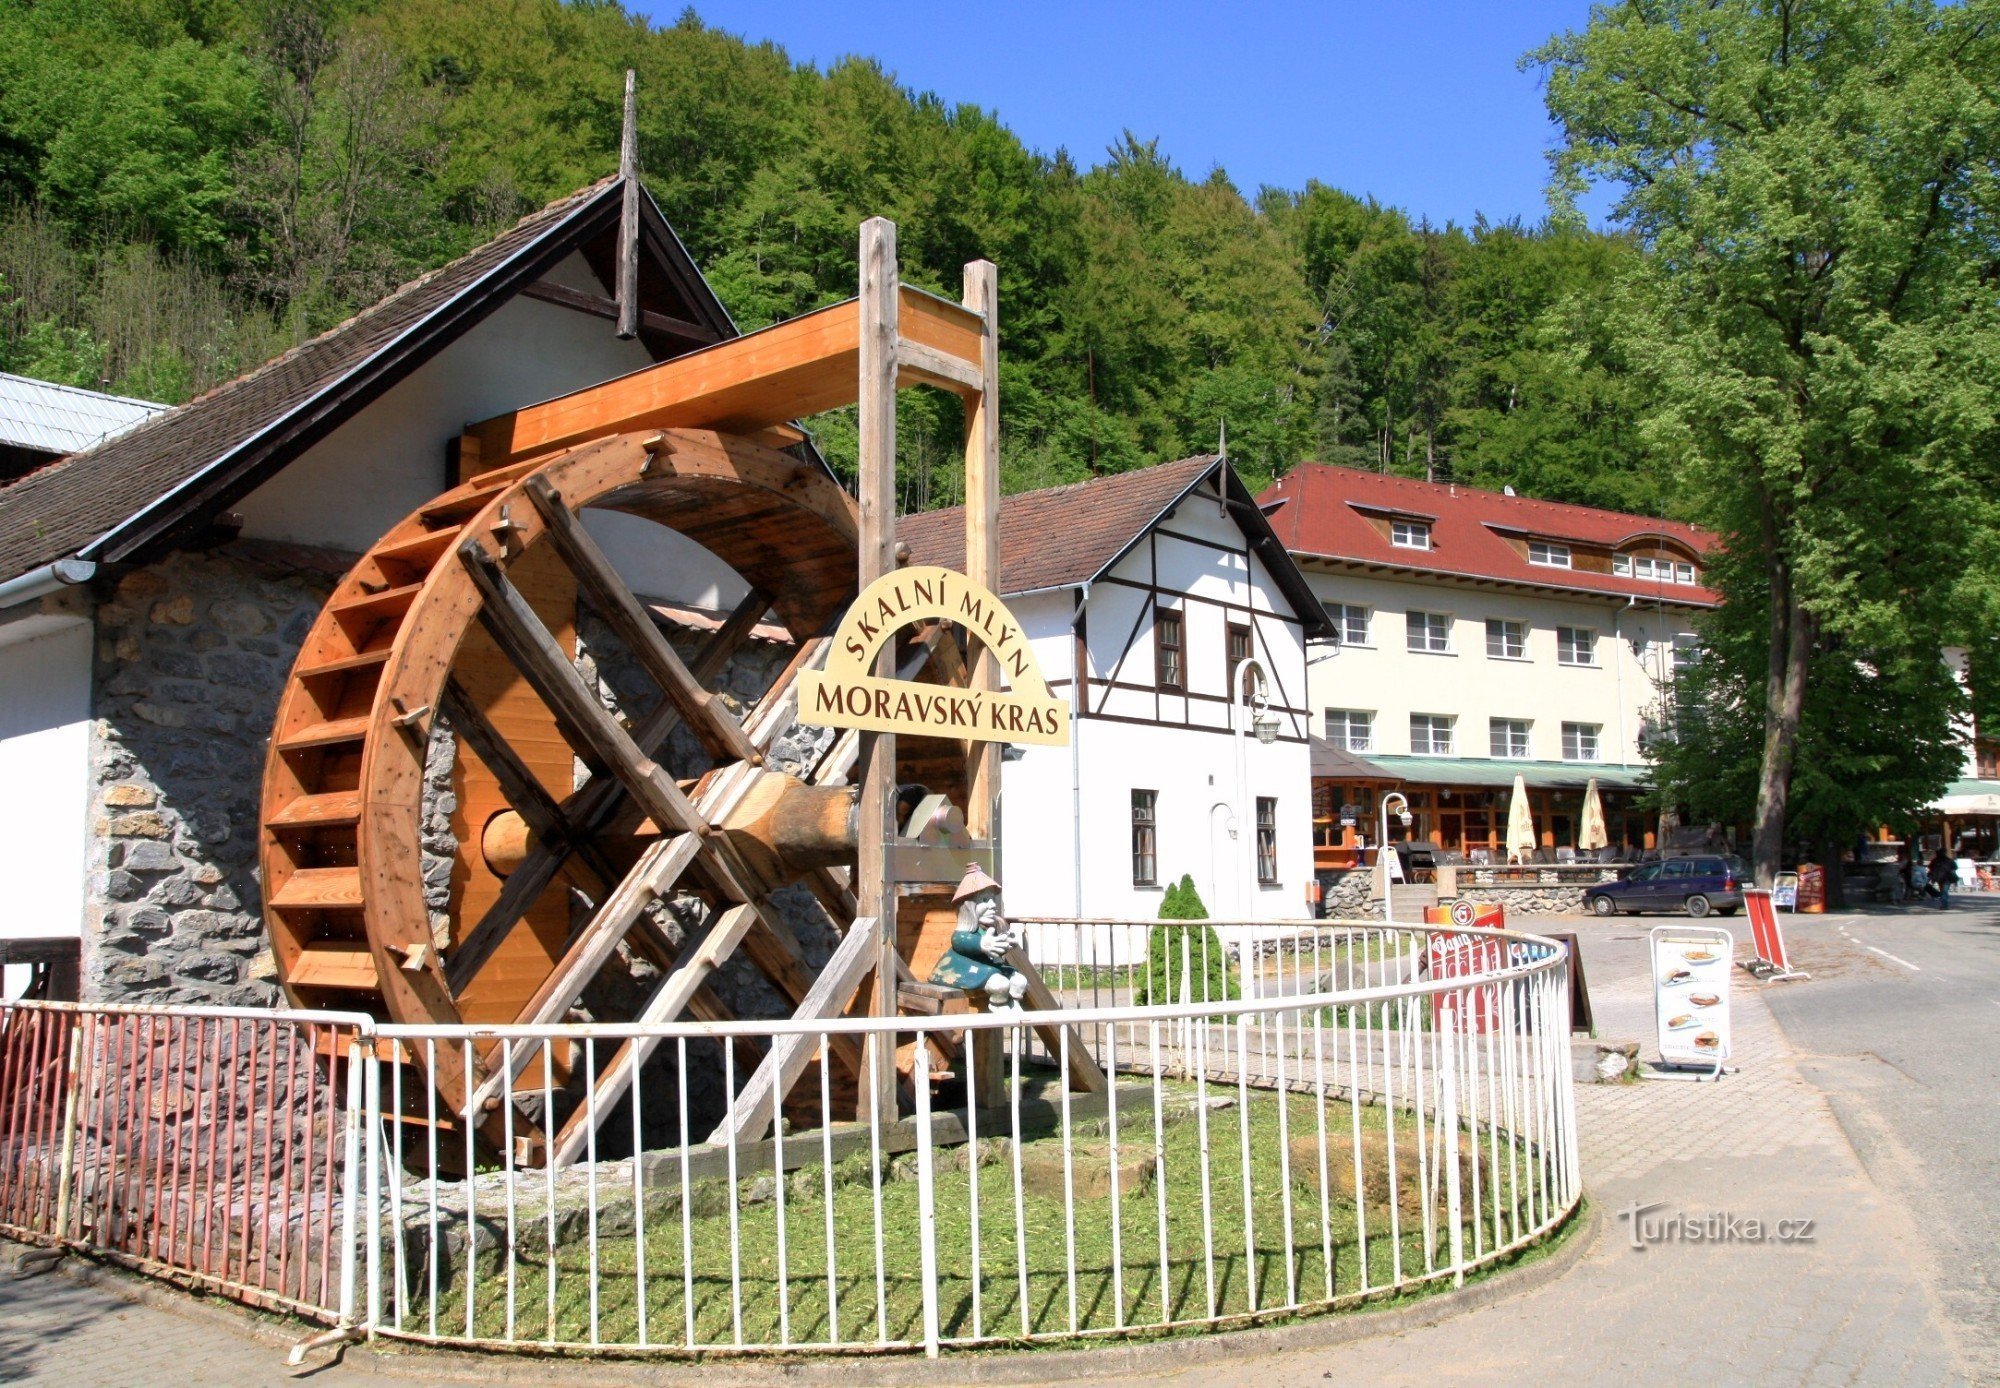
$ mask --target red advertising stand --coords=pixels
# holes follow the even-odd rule
[[[1755,957],[1742,965],[1755,976],[1764,981],[1810,979],[1810,974],[1792,968],[1774,905],[1772,891],[1760,888],[1746,888],[1744,894],[1753,935]]]

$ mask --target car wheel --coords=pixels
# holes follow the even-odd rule
[[[1688,896],[1685,902],[1687,913],[1690,917],[1698,919],[1706,917],[1710,913],[1711,903],[1707,897],[1699,894]]]
[[[1591,899],[1590,906],[1591,911],[1598,917],[1608,918],[1617,914],[1617,909],[1612,899],[1607,896],[1598,896]]]

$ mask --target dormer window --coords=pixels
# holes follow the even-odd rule
[[[1613,558],[1613,575],[1682,586],[1694,586],[1698,580],[1694,564],[1669,559],[1640,556],[1618,555]]]
[[[1571,549],[1568,545],[1531,540],[1528,545],[1528,558],[1531,565],[1567,569],[1572,567]]]
[[[1395,547],[1429,550],[1431,546],[1431,526],[1426,522],[1403,520],[1391,520],[1390,539]]]

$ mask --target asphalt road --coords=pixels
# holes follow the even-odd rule
[[[1762,990],[1806,1077],[1824,1092],[1870,1176],[1912,1212],[1935,1263],[1935,1281],[1966,1352],[1990,1381],[2000,1381],[2000,899],[1976,894],[1959,897],[1948,911],[1925,906],[1840,915],[1782,917],[1796,966],[1812,972],[1811,980],[1769,985]]]

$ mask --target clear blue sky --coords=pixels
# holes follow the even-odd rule
[[[1551,136],[1536,73],[1516,70],[1518,57],[1556,31],[1584,25],[1588,0],[1330,0],[1326,3],[1224,3],[982,4],[880,0],[865,6],[834,0],[707,0],[694,6],[705,22],[754,41],[772,40],[798,61],[824,66],[849,53],[875,57],[907,86],[992,109],[1032,147],[1049,153],[1062,146],[1087,166],[1127,127],[1143,138],[1159,137],[1162,150],[1194,178],[1220,164],[1248,196],[1264,183],[1295,188],[1313,178],[1438,221],[1542,217],[1546,150]],[[639,0],[635,7],[668,24],[680,10],[678,0]]]

